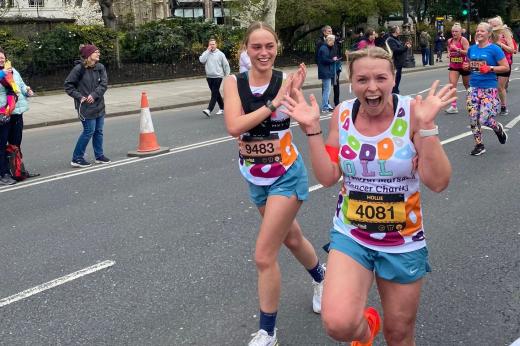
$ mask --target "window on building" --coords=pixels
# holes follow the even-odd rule
[[[29,7],[44,7],[44,1],[46,0],[29,0]]]
[[[14,0],[0,0],[0,8],[9,8],[14,7]]]
[[[177,17],[194,18],[201,17],[205,16],[202,8],[176,8],[174,12],[174,16]]]

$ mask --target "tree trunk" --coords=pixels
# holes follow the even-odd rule
[[[117,28],[116,27],[116,17],[113,10],[113,0],[98,0],[98,2],[101,8],[103,22],[104,22],[105,27],[113,29]]]
[[[277,0],[264,0],[264,16],[263,21],[267,23],[269,25],[275,30],[276,14]]]

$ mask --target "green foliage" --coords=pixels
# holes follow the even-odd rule
[[[174,19],[163,20],[148,23],[126,33],[121,42],[122,53],[124,60],[156,63],[163,62],[170,62],[174,60],[181,60],[185,57],[199,55],[205,49],[210,38],[215,38],[219,44],[219,48],[227,55],[232,51],[234,46],[242,39],[243,29],[230,29],[200,20],[191,20],[176,18]]]
[[[26,39],[14,37],[11,31],[3,29],[0,29],[0,47],[6,52],[7,58],[11,60],[17,67],[22,68],[26,65],[28,60],[26,56],[29,48],[29,43]]]
[[[60,65],[68,63],[72,64],[73,60],[78,59],[79,55],[79,45],[82,43],[93,43],[100,49],[102,60],[108,63],[114,60],[115,52],[115,39],[117,35],[115,31],[99,26],[82,26],[66,24],[60,24],[52,30],[41,33],[36,33],[31,39],[29,45],[29,50],[32,56],[32,62],[35,67],[39,69],[45,69],[50,68],[54,65]]]

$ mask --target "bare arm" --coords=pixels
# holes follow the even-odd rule
[[[308,136],[308,141],[310,156],[314,174],[317,180],[323,185],[327,187],[334,185],[341,177],[341,173],[338,163],[332,161],[327,152],[325,145],[326,144],[337,149],[339,145],[338,118],[338,108],[336,108],[330,121],[329,131],[329,135],[325,143],[321,134]],[[303,132],[307,134],[316,134],[321,132],[319,107],[314,96],[310,95],[310,106],[305,100],[301,90],[294,89],[292,93],[296,97],[286,96],[283,103],[287,108],[287,114],[300,123]]]
[[[236,137],[250,130],[259,124],[271,115],[271,111],[268,107],[264,106],[254,111],[247,114],[242,115],[243,109],[238,91],[237,82],[234,76],[228,76],[224,81],[224,102],[226,106],[224,118],[227,131],[232,136]],[[288,86],[292,85],[292,75],[289,75],[285,81],[283,82],[277,95],[272,102],[274,106],[278,107],[281,105],[281,101],[287,90]]]
[[[426,99],[423,100],[420,95],[411,101],[412,127],[412,140],[417,151],[418,161],[418,171],[421,181],[431,190],[435,192],[440,192],[448,186],[451,175],[451,165],[437,135],[436,136],[420,137],[420,129],[427,130],[435,128],[435,119],[439,111],[456,99],[456,89],[447,85],[435,93],[440,81],[436,80],[433,84]]]

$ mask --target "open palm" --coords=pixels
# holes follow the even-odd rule
[[[411,102],[414,110],[414,114],[417,120],[421,123],[430,123],[434,121],[439,111],[457,99],[456,94],[456,88],[452,88],[450,84],[446,85],[437,92],[437,88],[439,84],[439,80],[436,80],[431,87],[427,97],[424,99],[419,95],[414,98]]]
[[[284,100],[282,103],[286,108],[285,113],[289,115],[293,119],[299,122],[301,126],[306,127],[310,127],[314,125],[319,122],[320,114],[319,110],[319,106],[313,94],[310,95],[310,104],[306,102],[304,95],[300,89],[293,88],[293,94],[294,98],[288,95],[284,96]]]

